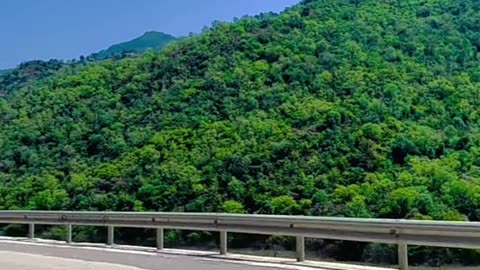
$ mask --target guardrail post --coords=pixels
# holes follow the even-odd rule
[[[220,231],[220,254],[222,255],[226,255],[227,253],[227,244],[228,240],[227,231]]]
[[[164,247],[164,229],[162,228],[157,228],[156,240],[157,244],[157,250],[162,250]]]
[[[398,246],[398,255],[399,269],[402,270],[408,270],[408,248],[407,244],[403,243],[399,243]]]
[[[29,226],[29,233],[28,235],[29,239],[34,239],[35,235],[35,225],[34,223],[30,223]]]
[[[297,236],[296,239],[296,250],[297,262],[301,262],[305,261],[305,237],[303,236]]]
[[[108,226],[108,230],[107,245],[112,246],[114,243],[114,226]]]
[[[70,244],[71,242],[72,244],[72,226],[71,224],[67,224],[66,227],[66,242]]]

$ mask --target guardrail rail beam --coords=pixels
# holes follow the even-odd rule
[[[333,240],[354,241],[398,245],[398,263],[401,270],[408,270],[408,245],[455,248],[480,249],[480,222],[415,220],[329,217],[262,215],[211,213],[173,213],[151,212],[80,212],[58,211],[0,211],[0,224],[24,224],[29,226],[28,237],[32,240],[35,236],[35,224],[67,226],[66,241],[71,242],[72,233],[71,226],[96,226],[108,228],[107,245],[114,245],[114,227],[120,227],[157,229],[157,248],[162,250],[164,238],[163,229],[187,230],[219,232],[220,242],[220,254],[227,254],[228,242],[228,233],[258,234],[265,235],[278,235],[296,237],[296,243],[297,261],[305,261],[305,238],[315,238]]]

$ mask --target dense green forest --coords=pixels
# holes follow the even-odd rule
[[[17,67],[13,69],[0,71],[0,96],[3,96],[11,92],[11,91],[18,90],[25,87],[29,87],[46,78],[55,74],[59,70],[60,70],[65,63],[59,60],[40,61],[42,60],[33,60],[21,64]]]
[[[480,0],[306,0],[282,13],[245,17],[230,23],[215,22],[209,30],[167,46],[160,52],[149,51],[140,57],[118,61],[108,60],[78,67],[66,67],[36,86],[12,92],[0,100],[0,208],[5,209],[46,209],[138,211],[187,211],[451,220],[480,221],[480,85]],[[478,263],[480,256],[476,251],[462,251],[418,249],[411,257],[414,262]],[[345,259],[390,260],[393,250],[377,245],[354,245]],[[342,252],[330,252],[338,258]],[[338,249],[347,244],[336,243]]]

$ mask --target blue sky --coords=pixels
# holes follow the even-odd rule
[[[240,17],[244,15],[255,15],[262,12],[273,11],[278,12],[299,2],[299,0],[5,0],[0,2],[0,69],[15,66],[21,62],[36,59],[72,59],[82,55],[87,55],[105,48],[113,44],[134,38],[150,30],[161,31],[178,36],[187,35],[191,32],[200,32],[203,27],[215,20],[230,21],[235,17]]]

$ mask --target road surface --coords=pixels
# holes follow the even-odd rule
[[[284,268],[267,267],[217,260],[210,260],[193,256],[189,256],[160,254],[143,254],[139,252],[106,251],[101,249],[92,249],[75,247],[40,245],[22,243],[6,242],[0,242],[0,263],[1,269],[16,270],[120,270],[185,270],[189,269],[200,270],[278,270]]]
[[[38,270],[63,270],[67,269],[84,270],[139,270],[140,268],[103,263],[89,262],[78,260],[66,259],[55,257],[50,257],[41,255],[4,251],[0,251],[0,262],[2,269],[21,270],[29,270],[33,269]]]

